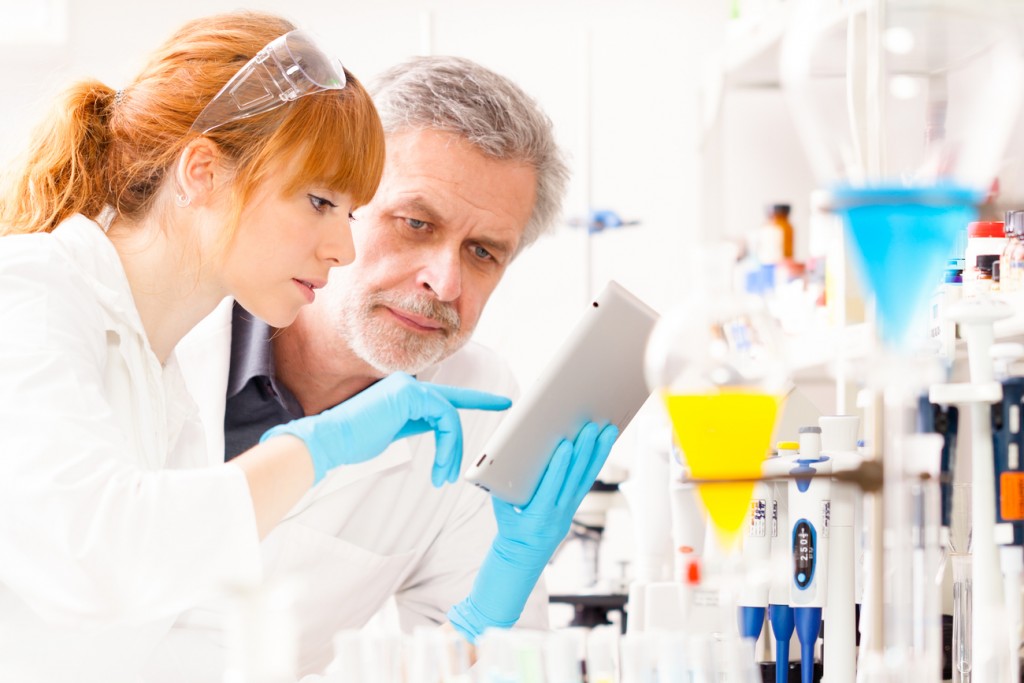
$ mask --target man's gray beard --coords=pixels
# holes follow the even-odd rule
[[[379,292],[368,295],[355,310],[348,311],[345,320],[341,321],[341,332],[352,351],[365,362],[384,375],[399,371],[414,374],[445,358],[465,344],[470,335],[463,332],[458,314],[448,305],[429,300]],[[440,323],[446,332],[418,333],[402,328],[398,322],[383,319],[378,311],[383,305],[427,317]]]

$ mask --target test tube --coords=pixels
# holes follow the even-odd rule
[[[585,635],[582,630],[574,628],[553,631],[547,634],[544,642],[545,668],[548,683],[583,683],[583,670],[582,666],[584,642]]]
[[[628,634],[620,639],[620,683],[657,683],[658,670],[657,665],[658,654],[657,640],[659,636],[658,632],[641,632],[643,633]]]
[[[474,667],[479,683],[515,683],[515,671],[513,651],[508,636],[508,631],[504,629],[488,629],[477,639],[477,663]]]
[[[470,645],[459,635],[436,628],[420,627],[413,631],[408,678],[411,683],[469,683],[471,662],[470,653]]]
[[[586,670],[588,683],[618,683],[618,647],[619,633],[617,627],[611,626],[599,626],[592,629],[586,638]]]
[[[953,677],[954,683],[970,683],[972,667],[972,586],[970,546],[971,538],[971,486],[968,482],[953,485],[950,533],[950,557],[953,575],[953,624],[952,645]]]
[[[295,680],[298,660],[298,640],[293,608],[295,587],[289,580],[274,583],[236,587],[229,597],[230,608],[225,618],[225,669],[223,679],[225,683],[278,683]]]

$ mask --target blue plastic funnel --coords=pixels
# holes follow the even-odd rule
[[[863,286],[874,297],[881,338],[887,348],[908,351],[916,341],[925,339],[927,304],[941,280],[945,263],[956,243],[957,236],[977,215],[975,205],[981,198],[976,191],[956,186],[921,188],[889,187],[855,188],[846,186],[833,190],[834,209],[844,217],[847,237],[853,251]]]

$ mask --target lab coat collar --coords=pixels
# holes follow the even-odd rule
[[[77,214],[67,219],[55,228],[51,235],[73,256],[71,262],[76,263],[81,273],[92,281],[100,303],[120,325],[143,337],[148,348],[148,340],[132,295],[129,283],[118,253],[100,225],[82,215]]]

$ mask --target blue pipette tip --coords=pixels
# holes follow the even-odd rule
[[[766,610],[764,607],[754,607],[740,606],[738,612],[738,616],[739,630],[741,637],[757,640],[759,637],[763,626]]]
[[[789,605],[769,604],[769,619],[776,642],[776,683],[788,683],[789,659],[789,644],[794,631],[794,618],[793,609]]]
[[[814,665],[814,647],[820,628],[822,616],[822,607],[801,607],[795,609],[795,618],[796,630],[801,646],[801,675],[802,683],[813,683]]]
[[[797,467],[789,471],[795,478],[796,484],[800,492],[806,492],[810,485],[812,476],[818,471],[812,466],[829,460],[829,456],[822,456],[817,458],[798,458],[796,461]]]

